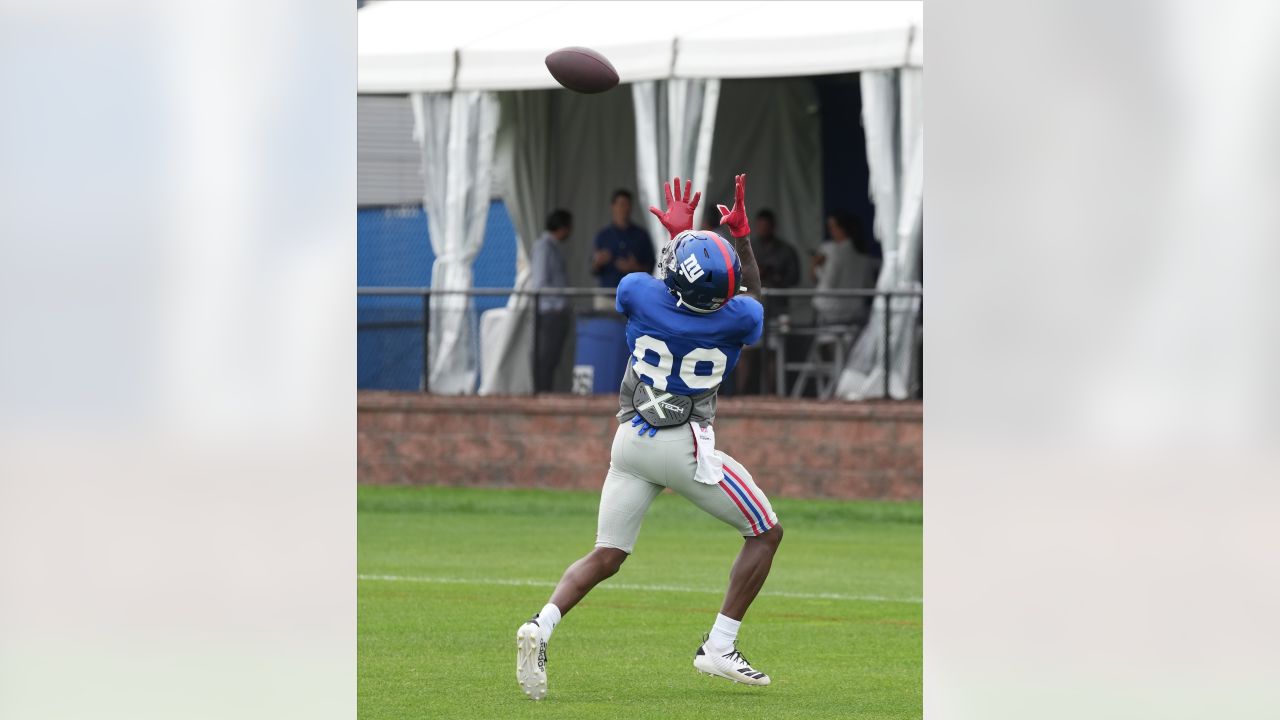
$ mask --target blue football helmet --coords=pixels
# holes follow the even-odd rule
[[[738,292],[741,281],[741,263],[732,244],[713,231],[706,230],[681,232],[672,240],[668,251],[663,253],[661,268],[663,279],[669,291],[678,298],[678,304],[698,313],[709,313],[720,309]]]

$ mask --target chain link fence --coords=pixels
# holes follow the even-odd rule
[[[599,288],[560,288],[541,290],[515,290],[511,288],[476,288],[464,291],[435,291],[426,287],[359,288],[361,303],[382,303],[402,314],[394,322],[397,331],[404,333],[403,346],[395,356],[361,359],[361,389],[430,390],[431,365],[425,345],[434,324],[442,321],[441,305],[465,314],[475,329],[484,310],[504,306],[512,295],[536,298],[543,305],[563,300],[563,312],[525,313],[535,341],[521,350],[529,374],[543,391],[585,394],[616,392],[629,356],[624,333],[625,318],[615,311],[603,309],[612,302],[614,290]],[[875,355],[880,367],[866,369],[878,372],[882,389],[878,396],[889,398],[889,369],[906,351],[909,355],[905,397],[916,399],[923,397],[922,291],[914,290],[888,291],[864,290],[763,289],[763,298],[792,298],[792,305],[819,297],[864,300],[872,310],[865,325],[796,323],[786,314],[766,314],[762,340],[743,350],[737,366],[722,380],[721,395],[772,395],[780,397],[830,399],[836,396],[841,374],[851,357],[856,343],[866,331],[882,333]],[[912,323],[909,345],[891,343],[890,338],[905,322]],[[361,322],[358,337],[385,331],[381,324]],[[565,327],[559,332],[549,332],[554,316],[564,314]],[[466,366],[479,369],[482,348],[476,347]],[[380,352],[386,347],[362,345],[361,352]],[[552,377],[545,388],[537,379],[547,374]],[[555,338],[556,347],[547,348],[548,338]],[[540,368],[549,361],[551,372]]]
[[[516,234],[504,204],[496,199],[490,206],[484,241],[473,265],[473,290],[445,298],[431,288],[434,259],[427,220],[421,204],[358,209],[357,386],[362,389],[429,390],[426,344],[432,321],[439,325],[445,313],[461,313],[471,330],[465,347],[449,348],[459,367],[479,369],[482,359],[482,321],[487,311],[506,307],[513,293],[516,253]],[[892,328],[894,323],[915,322],[911,345],[892,348],[892,352],[913,354],[905,389],[907,397],[922,397],[922,324],[918,291],[895,291],[892,302],[876,301],[877,290],[820,291],[800,288],[784,290],[765,288],[766,326],[762,341],[742,351],[737,366],[722,381],[721,395],[737,394],[829,398],[836,395],[840,367],[847,362],[862,325],[821,325],[813,313],[814,297],[839,297],[848,302],[860,302],[883,319],[877,329]],[[522,351],[528,355],[528,385],[544,392],[615,392],[627,356],[620,315],[612,310],[613,290],[599,288],[570,288],[540,293],[563,299],[540,298],[544,313],[527,313],[540,341]],[[917,310],[907,311],[900,303],[914,299]],[[881,362],[892,362],[897,356],[879,352]],[[561,312],[545,312],[560,304]]]

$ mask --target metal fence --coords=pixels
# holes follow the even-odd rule
[[[478,314],[484,310],[503,305],[512,297],[564,297],[578,314],[600,310],[600,300],[611,301],[617,291],[613,288],[585,287],[530,289],[476,287],[464,290],[441,290],[428,287],[359,287],[356,294],[363,300],[358,311],[358,336],[361,347],[357,354],[376,353],[377,344],[365,345],[373,332],[411,332],[415,338],[412,356],[420,355],[420,377],[416,385],[420,391],[430,392],[430,340],[433,297],[462,295],[474,301],[461,311],[471,316],[474,342],[479,343]],[[752,370],[758,374],[757,394],[799,397],[805,396],[805,372],[822,365],[840,368],[864,326],[818,324],[811,316],[811,304],[796,307],[796,322],[792,323],[788,314],[767,311],[765,327]],[[808,288],[764,288],[760,293],[767,309],[782,299],[826,297],[831,298],[867,298],[869,305],[867,319],[869,325],[872,313],[880,314],[883,347],[890,350],[879,354],[883,378],[882,396],[890,398],[890,368],[893,360],[891,339],[895,314],[915,315],[917,343],[906,351],[916,352],[914,380],[908,379],[908,398],[922,397],[919,368],[922,345],[920,339],[923,293],[918,290],[883,291],[872,289],[820,290]],[[540,312],[530,312],[533,342],[528,358],[532,369],[538,355]],[[813,361],[814,345],[823,337],[836,355],[830,363]],[[816,397],[831,397],[835,382],[829,381],[825,389],[820,381],[815,384]],[[893,299],[920,299],[915,313],[905,313],[903,304]],[[402,366],[406,344],[402,336],[398,344]],[[789,375],[797,375],[790,391],[787,387]],[[787,357],[805,356],[804,362],[789,361]],[[886,302],[874,303],[875,298],[886,298]],[[582,301],[596,301],[588,307]]]

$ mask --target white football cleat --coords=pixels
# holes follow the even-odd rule
[[[544,698],[547,693],[546,654],[546,644],[535,614],[535,616],[518,628],[516,639],[517,643],[516,672],[517,681],[524,693],[531,699],[536,701]]]
[[[771,681],[768,675],[753,668],[743,655],[735,648],[731,651],[722,655],[714,652],[707,652],[705,640],[697,651],[693,662],[695,669],[705,674],[725,678],[738,683],[759,686],[768,686]]]

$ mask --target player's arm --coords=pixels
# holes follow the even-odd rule
[[[741,286],[746,287],[741,293],[760,299],[761,289],[760,271],[749,238],[750,229],[745,206],[745,185],[746,173],[735,176],[735,201],[732,210],[723,205],[716,205],[721,214],[721,223],[728,226],[735,242],[735,250],[739,257],[742,271]]]
[[[740,238],[735,235],[735,249],[740,259],[742,270],[742,286],[746,288],[743,294],[749,295],[759,300],[761,296],[761,287],[760,272],[748,234]]]

